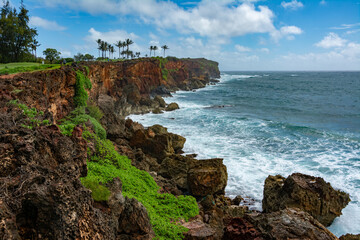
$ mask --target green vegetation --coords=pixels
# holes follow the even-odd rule
[[[61,52],[59,52],[55,49],[51,48],[47,48],[47,49],[43,51],[43,55],[45,55],[45,59],[49,61],[51,62],[49,63],[53,63],[54,60],[56,60],[60,59]]]
[[[88,131],[83,131],[83,137],[88,141],[95,141],[96,151],[92,156],[89,156],[88,169],[88,173],[87,177],[80,179],[84,185],[92,190],[94,199],[105,200],[109,193],[104,184],[116,177],[120,178],[122,182],[123,195],[130,198],[134,198],[141,202],[146,208],[149,214],[153,229],[156,234],[157,239],[182,239],[183,233],[187,229],[175,223],[182,219],[186,220],[198,214],[198,207],[195,198],[188,196],[182,196],[176,197],[170,194],[162,194],[158,193],[159,188],[151,176],[145,171],[140,170],[131,165],[131,160],[124,156],[119,155],[115,149],[111,141],[107,140],[103,140]]]
[[[21,103],[16,99],[17,100],[11,100],[9,103],[14,105],[21,109],[22,110],[24,115],[26,116],[27,124],[21,124],[21,126],[30,129],[34,129],[32,128],[38,127],[42,125],[49,125],[49,120],[43,120],[42,117],[44,114],[44,112],[40,111],[38,112],[36,108],[30,108],[26,105]]]
[[[76,74],[75,94],[74,101],[76,107],[86,107],[87,105],[88,95],[86,89],[90,89],[89,90],[93,87],[92,86],[91,82],[88,77],[83,74],[84,73],[77,69]],[[87,71],[88,73],[88,68]]]
[[[17,63],[12,63],[4,64],[0,64],[0,75],[4,75],[17,73],[22,72],[28,72],[40,70],[49,69],[55,69],[60,67],[60,65],[58,64],[43,64],[27,62],[19,62]]]
[[[159,60],[159,65],[162,72],[162,76],[165,81],[167,81],[167,79],[169,72],[167,68],[166,69],[165,65],[168,61],[168,59],[167,58],[157,57],[155,58]]]
[[[3,63],[16,62],[25,61],[33,59],[33,57],[30,52],[32,50],[38,46],[38,44],[35,39],[37,32],[35,28],[30,28],[28,24],[29,24],[29,20],[28,11],[25,7],[22,0],[18,11],[10,6],[9,0],[3,2],[0,12],[0,62]]]
[[[106,133],[98,121],[103,115],[98,107],[91,103],[86,107],[83,102],[88,100],[85,88],[91,88],[91,85],[86,83],[88,80],[81,71],[77,71],[77,82],[75,88],[75,97],[78,103],[77,108],[66,118],[61,123],[59,127],[64,134],[71,135],[73,128],[79,124],[83,124],[84,129],[83,134],[83,138],[89,142],[95,142],[95,152],[88,151],[88,175],[81,179],[82,184],[86,187],[92,190],[92,197],[97,201],[107,201],[111,193],[105,184],[117,177],[122,181],[122,194],[127,197],[136,199],[142,203],[148,211],[151,223],[157,239],[183,239],[183,233],[188,229],[176,223],[181,220],[188,220],[199,213],[196,199],[191,196],[182,196],[176,197],[171,194],[158,194],[159,188],[151,176],[147,172],[138,169],[131,164],[131,160],[126,157],[121,155],[116,151],[112,142],[106,139]],[[85,124],[88,120],[92,123],[95,134],[89,131]],[[85,110],[89,111],[89,115],[85,114]]]

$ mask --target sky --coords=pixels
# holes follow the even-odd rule
[[[96,40],[100,38],[112,44],[119,40],[130,38],[135,42],[130,48],[135,52],[141,52],[141,56],[151,53],[148,48],[152,45],[162,46],[166,44],[169,48],[165,54],[169,56],[198,58],[202,57],[219,62],[220,70],[238,70],[245,71],[262,70],[311,71],[360,70],[360,0],[286,0],[282,1],[270,0],[236,0],[167,1],[147,0],[24,0],[24,4],[29,11],[30,25],[38,30],[39,53],[48,48],[54,48],[61,52],[63,57],[71,57],[78,53],[89,53],[98,58],[98,53]],[[10,0],[16,6],[20,5],[18,0]],[[159,50],[155,53],[162,56],[163,52]]]

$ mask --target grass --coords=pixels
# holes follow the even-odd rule
[[[17,73],[24,72],[30,72],[40,70],[49,69],[53,69],[60,68],[61,65],[59,64],[45,64],[26,62],[21,62],[17,63],[14,63],[0,64],[0,75],[4,75]]]

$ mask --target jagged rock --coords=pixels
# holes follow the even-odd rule
[[[168,104],[168,105],[165,109],[165,111],[173,111],[177,109],[179,109],[179,108],[178,104],[173,102],[173,103]]]
[[[124,209],[122,212],[118,220],[119,224],[119,235],[120,235],[119,239],[139,239],[143,240],[148,239],[153,239],[155,236],[153,232],[148,214],[144,206],[134,198],[129,199],[126,196],[125,201]]]
[[[341,211],[350,201],[349,195],[341,191],[333,189],[330,184],[326,182],[320,177],[314,177],[295,172],[286,179],[279,175],[275,176],[270,176],[265,180],[263,204],[263,208],[264,212],[272,212],[289,207],[294,207],[299,208],[309,213],[325,226],[329,226],[337,216],[341,216]]]
[[[179,155],[172,155],[164,159],[159,170],[159,174],[164,177],[173,180],[176,184],[177,187],[186,191],[188,191],[188,171],[189,161],[193,161],[193,159]]]
[[[165,108],[166,106],[166,102],[165,101],[161,96],[157,95],[154,97],[154,101],[158,102],[160,107]]]
[[[288,208],[275,212],[263,214],[259,213],[246,216],[246,220],[250,222],[260,232],[265,239],[294,239],[329,240],[337,240],[337,237],[330,232],[330,231],[314,218],[311,215],[296,208]]]
[[[237,217],[242,217],[244,216],[247,211],[248,213],[248,207],[246,206],[242,206],[232,205],[228,207],[228,211],[227,209],[229,215],[234,218]]]
[[[239,217],[231,219],[231,220],[227,225],[225,228],[223,240],[245,240],[243,239],[250,240],[263,240],[262,234],[249,222],[242,218]]]
[[[192,194],[199,197],[204,196],[211,194],[224,194],[224,190],[226,186],[227,182],[227,172],[226,167],[223,163],[223,159],[206,159],[208,160],[192,161],[189,167],[188,176],[188,182],[189,188]]]
[[[347,235],[343,235],[338,239],[343,240],[360,240],[360,234],[355,235],[353,234],[345,234]]]
[[[233,206],[234,205],[238,205],[236,206],[240,205],[240,204],[243,199],[240,195],[237,195],[234,199],[233,198],[231,202]]]
[[[160,114],[164,112],[158,108],[154,108],[156,109],[152,110],[152,113],[155,114]]]
[[[184,223],[183,226],[189,229],[189,231],[185,233],[185,240],[214,240],[215,238],[215,230],[208,226],[201,221],[197,219],[195,219],[195,220]]]

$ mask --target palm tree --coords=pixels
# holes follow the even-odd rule
[[[135,54],[138,59],[140,56],[140,52],[136,52]]]
[[[101,41],[100,48],[102,52],[102,58],[104,58],[104,51],[105,53],[105,58],[106,56],[106,52],[105,52],[107,48],[107,43],[103,41]]]
[[[158,50],[158,47],[157,46],[153,46],[154,53],[154,57],[156,54],[156,50]]]
[[[164,45],[160,47],[164,50],[164,59],[165,57],[165,51],[170,48],[166,45]]]
[[[123,45],[123,42],[121,41],[117,41],[115,44],[116,48],[117,46],[119,50],[119,58],[120,60],[120,56],[121,52],[120,49]]]
[[[153,46],[151,46],[149,47],[150,51],[150,56],[151,58],[151,53],[153,49]]]
[[[129,50],[129,46],[134,43],[131,39],[126,39],[125,41],[127,49],[128,52]],[[129,56],[128,54],[127,56]]]
[[[111,45],[109,45],[109,56],[111,52],[112,58],[115,58],[113,56],[115,51],[114,46]],[[110,57],[110,56],[109,57]]]
[[[96,40],[97,45],[98,43],[98,48],[97,48],[99,51],[99,56],[100,58],[100,53],[102,40],[101,39],[97,39],[99,40]]]

